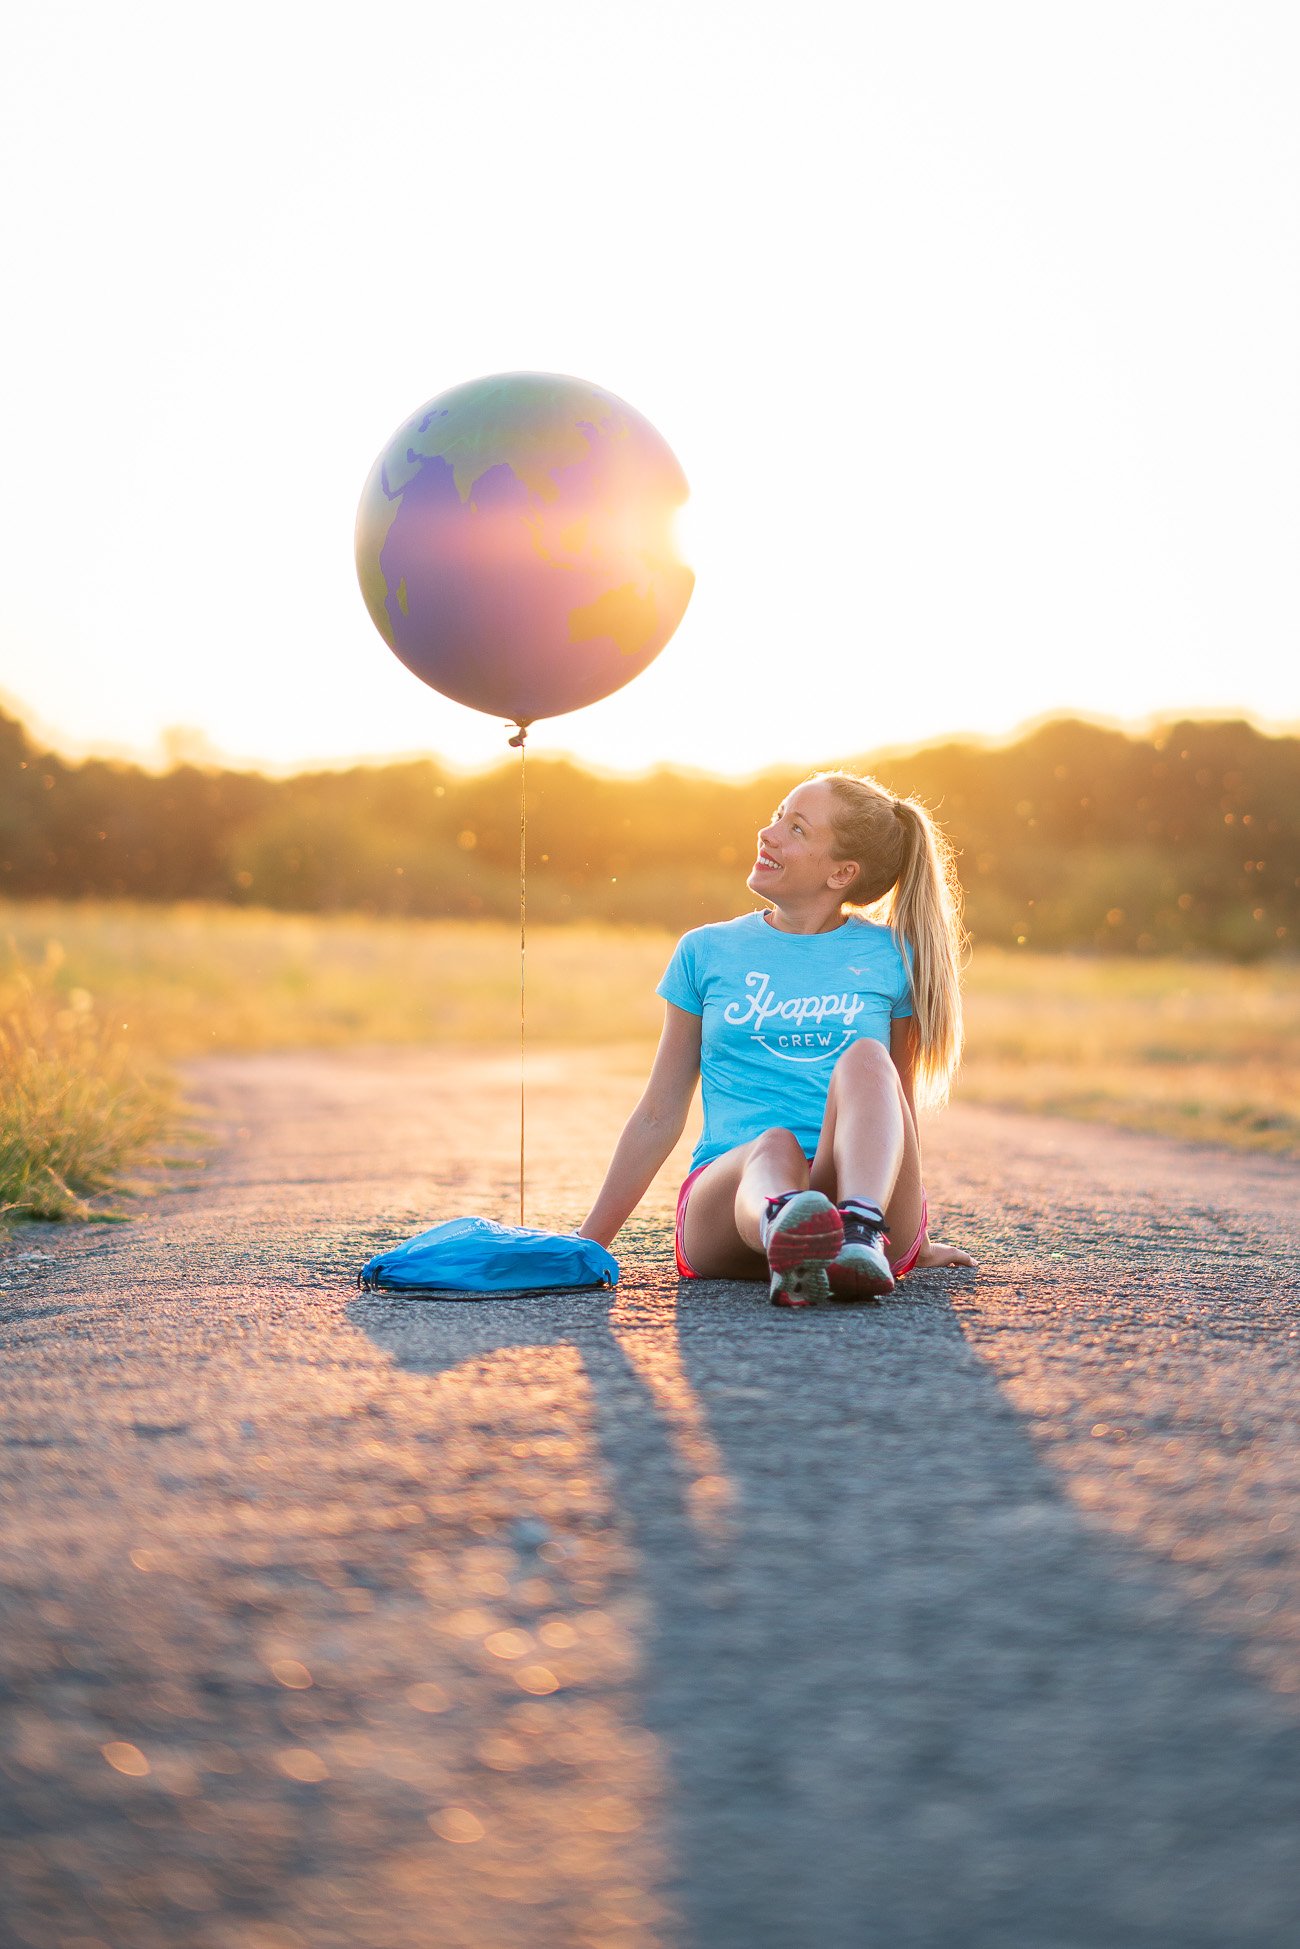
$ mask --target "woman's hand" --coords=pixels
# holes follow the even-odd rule
[[[916,1269],[959,1266],[977,1269],[976,1261],[970,1254],[959,1248],[927,1239],[916,1260]]]

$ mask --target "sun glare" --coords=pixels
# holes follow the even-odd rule
[[[697,572],[701,554],[700,548],[701,522],[698,503],[693,498],[689,498],[674,510],[671,521],[670,538],[674,552],[682,564]]]

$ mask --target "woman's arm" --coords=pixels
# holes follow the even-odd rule
[[[916,1131],[919,1157],[919,1126],[917,1122],[914,1092],[914,1079],[917,1039],[915,1018],[896,1018],[891,1024],[890,1054],[899,1075],[904,1097]],[[975,1266],[973,1256],[963,1250],[932,1240],[927,1227],[923,1237],[920,1253],[916,1263],[919,1268],[943,1266]]]
[[[681,1134],[700,1073],[701,1017],[666,1003],[664,1027],[648,1083],[617,1144],[599,1194],[577,1231],[608,1247],[639,1202]]]

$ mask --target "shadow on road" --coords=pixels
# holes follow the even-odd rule
[[[897,1303],[789,1317],[766,1307],[759,1287],[677,1281],[631,1264],[617,1296],[442,1304],[362,1298],[350,1314],[405,1369],[444,1375],[509,1348],[566,1344],[579,1351],[597,1403],[596,1456],[633,1551],[633,1581],[651,1620],[639,1675],[640,1704],[670,1766],[669,1893],[692,1945],[970,1945],[1279,1945],[1296,1940],[1300,1903],[1291,1861],[1300,1805],[1300,1736],[1236,1664],[1232,1642],[1199,1629],[1151,1565],[1086,1530],[987,1368],[962,1337],[943,1274],[914,1277]]]

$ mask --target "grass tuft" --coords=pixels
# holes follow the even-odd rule
[[[106,1198],[145,1188],[135,1173],[159,1161],[155,1147],[176,1116],[177,1091],[164,1073],[141,1063],[83,987],[61,992],[56,982],[62,958],[49,950],[38,964],[24,962],[11,940],[7,966],[0,969],[0,1228],[16,1217],[43,1219],[108,1219],[120,1215],[103,1204]]]

